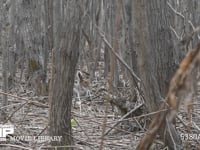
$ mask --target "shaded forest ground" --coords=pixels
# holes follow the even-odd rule
[[[32,136],[45,135],[49,135],[47,127],[48,121],[48,96],[35,96],[34,90],[23,80],[19,83],[16,77],[16,82],[14,86],[9,90],[10,96],[8,96],[9,105],[8,108],[10,113],[9,116],[10,119],[15,128],[15,135],[25,135]],[[82,101],[82,109],[80,113],[80,108],[78,103],[76,103],[72,110],[72,115],[74,120],[76,120],[76,123],[72,125],[73,132],[75,144],[76,149],[98,149],[101,139],[103,122],[105,114],[106,107],[106,103],[103,98],[102,93],[98,93],[99,92],[94,89],[92,93],[97,95],[92,95],[91,99],[85,97],[81,97]],[[108,135],[104,137],[104,149],[132,149],[132,145],[133,147],[139,139],[140,132],[136,133],[130,131],[129,127],[121,127],[125,125],[120,124],[111,131]],[[21,149],[25,148],[36,149],[43,149],[50,148],[49,142],[31,142],[19,141],[17,142],[7,142],[3,143],[2,147],[6,149],[11,146],[11,149]],[[110,103],[108,103],[107,116],[107,125],[106,130],[119,120],[121,118],[114,115]],[[20,147],[15,148],[16,145],[20,145]],[[3,145],[6,144],[7,146]],[[127,119],[124,120],[127,121]]]
[[[76,120],[72,125],[74,139],[75,145],[75,149],[98,149],[101,141],[103,125],[105,114],[107,117],[106,131],[116,123],[119,122],[121,116],[114,114],[112,110],[112,106],[108,103],[107,113],[105,112],[106,108],[106,102],[100,89],[106,87],[106,80],[100,79],[95,86],[92,87],[92,98],[85,97],[81,97],[82,101],[82,109],[80,113],[79,105],[76,103],[72,110],[72,119]],[[9,104],[8,108],[9,110],[9,120],[15,127],[15,135],[26,135],[31,136],[48,135],[48,96],[36,96],[33,87],[32,89],[24,79],[24,77],[20,80],[18,73],[13,86],[9,89],[10,96],[8,96]],[[113,129],[108,135],[104,136],[104,149],[112,150],[125,149],[123,150],[134,149],[146,130],[149,119],[154,113],[147,114],[144,112],[140,116],[127,118],[123,119],[117,126],[113,127]],[[199,119],[200,115],[200,105],[199,101],[200,97],[200,84],[198,81],[196,90],[198,94],[193,98],[193,102],[189,107],[185,107],[183,104],[178,115],[177,120],[176,128],[180,135],[184,137],[183,144],[187,148],[187,144],[192,146],[195,150],[199,148],[200,128],[200,123]],[[33,141],[29,142],[21,141],[15,142],[4,142],[0,144],[3,149],[44,149],[51,148],[48,142],[37,142]],[[161,149],[163,143],[159,140],[159,136],[154,145],[154,149]],[[187,139],[185,137],[188,133],[197,134],[198,138]],[[131,89],[129,87],[123,87],[126,91]]]

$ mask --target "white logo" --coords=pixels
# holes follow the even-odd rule
[[[6,140],[6,136],[10,134],[14,134],[14,125],[1,125],[0,123],[0,141],[5,141]]]

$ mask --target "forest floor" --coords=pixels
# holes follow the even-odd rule
[[[114,113],[112,111],[112,107],[108,103],[107,113],[105,112],[106,108],[106,104],[102,105],[97,102],[93,102],[93,103],[89,105],[87,104],[83,104],[81,114],[79,108],[78,109],[74,109],[73,112],[74,118],[78,121],[77,125],[73,127],[73,130],[74,136],[76,140],[76,145],[81,149],[99,149],[101,141],[102,141],[102,131],[105,127],[105,131],[104,133],[110,129],[116,123],[117,123],[120,118],[115,117]],[[130,132],[129,129],[125,130],[121,122],[120,124],[113,128],[113,130],[109,133],[103,137],[103,149],[108,150],[118,150],[118,149],[122,150],[135,149],[134,147],[135,147],[140,138],[139,139],[140,132]],[[104,123],[105,121],[105,115],[106,117],[106,129]],[[125,121],[127,121],[126,118]]]
[[[127,118],[122,121],[114,127],[111,127],[115,124],[120,120],[121,116],[116,116],[113,112],[110,103],[106,104],[106,103],[102,96],[96,95],[95,89],[91,98],[82,98],[81,112],[79,106],[77,103],[73,106],[72,111],[72,127],[75,145],[75,149],[89,150],[95,149],[93,150],[99,149],[102,141],[102,130],[105,129],[104,133],[111,128],[114,128],[108,134],[103,137],[103,150],[130,150],[134,149],[140,140],[146,130],[145,124],[141,124],[134,118]],[[9,106],[8,104],[9,115],[8,117],[9,123],[14,125],[14,136],[48,136],[48,113],[49,109],[48,104],[48,96],[35,96],[35,93],[33,89],[27,85],[26,81],[20,80],[22,81],[16,81],[14,86],[8,91],[12,95],[8,95]],[[180,108],[179,117],[177,124],[177,131],[185,135],[189,132],[186,129],[190,128],[190,133],[194,133],[200,136],[200,120],[199,97],[195,97],[197,98],[193,102],[193,112],[188,113],[188,111],[183,107]],[[28,142],[22,139],[20,140],[12,141],[0,142],[0,148],[5,150],[9,149],[13,150],[26,149],[32,150],[47,149],[55,149],[50,146],[48,141],[43,141],[33,140]],[[133,123],[137,126],[143,126],[133,129],[126,127],[127,120],[128,121]],[[190,141],[190,144],[195,145],[199,145],[199,140],[195,140]],[[163,145],[158,139],[157,144]],[[105,125],[105,115],[106,117],[106,128]],[[105,111],[107,106],[107,112]]]
[[[30,136],[34,137],[39,136],[48,136],[48,113],[49,109],[48,104],[48,96],[36,96],[34,91],[22,78],[21,82],[16,80],[14,86],[11,87],[9,91],[8,100],[9,103],[8,108],[9,113],[8,118],[8,124],[14,125],[14,137],[25,136]],[[107,104],[107,114],[106,111],[106,102],[99,96],[93,95],[90,99],[86,98],[82,98],[81,111],[80,110],[80,105],[77,103],[73,106],[72,111],[72,119],[76,122],[72,123],[72,127],[75,145],[75,149],[84,149],[82,150],[98,149],[102,140],[102,129],[104,125],[105,120],[104,119],[106,114],[106,126],[105,131],[106,131],[121,118],[115,115],[112,110],[110,103]],[[139,131],[135,132],[131,132],[126,130],[121,127],[122,123],[118,123],[120,124],[113,128],[111,132],[103,138],[103,149],[107,150],[122,149],[126,150],[129,149],[135,149],[133,148],[139,140],[141,134]],[[0,148],[7,149],[15,150],[24,149],[32,149],[36,150],[41,149],[48,149],[46,148],[54,149],[50,146],[48,141],[43,142],[36,140],[32,140],[28,142],[24,139],[17,140],[15,141],[10,141],[0,142]]]

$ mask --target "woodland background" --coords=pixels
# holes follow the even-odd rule
[[[1,113],[0,120],[1,124],[10,123],[15,124],[15,135],[61,135],[63,138],[62,142],[40,142],[42,143],[20,141],[15,143],[1,142],[0,146],[4,149],[105,149],[157,149],[199,149],[200,128],[199,115],[200,74],[199,69],[199,46],[195,46],[199,43],[200,0],[65,0],[0,0],[0,59],[1,105],[0,109]],[[73,106],[73,89],[77,71],[83,72],[84,78],[90,81],[91,97],[81,97],[82,107],[81,113],[78,105]],[[198,135],[190,139],[186,138],[188,134]]]

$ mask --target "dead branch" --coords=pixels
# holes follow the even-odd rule
[[[99,33],[105,43],[109,48],[111,51],[116,57],[120,62],[120,63],[124,65],[131,74],[133,77],[135,81],[136,78],[137,82],[141,82],[140,78],[136,75],[134,71],[130,68],[126,62],[116,53],[111,45],[105,37],[105,35],[99,31]]]
[[[150,125],[148,130],[143,137],[137,147],[137,150],[145,150],[149,149],[153,142],[160,129],[166,127],[166,118],[168,119],[168,123],[172,125],[172,121],[173,121],[177,111],[180,103],[180,99],[176,99],[176,95],[177,97],[181,91],[183,91],[187,92],[188,89],[189,77],[193,68],[197,63],[200,59],[200,42],[194,50],[190,50],[186,56],[180,64],[178,69],[175,74],[170,83],[168,93],[165,99],[165,102],[163,102],[159,110],[165,109],[167,107],[168,111],[160,113],[155,115]],[[166,106],[166,102],[169,105],[169,106]]]
[[[122,117],[114,124],[113,124],[111,128],[105,132],[104,136],[105,136],[116,126],[121,122],[128,116],[144,105],[144,103],[143,103],[139,105],[127,113]]]

